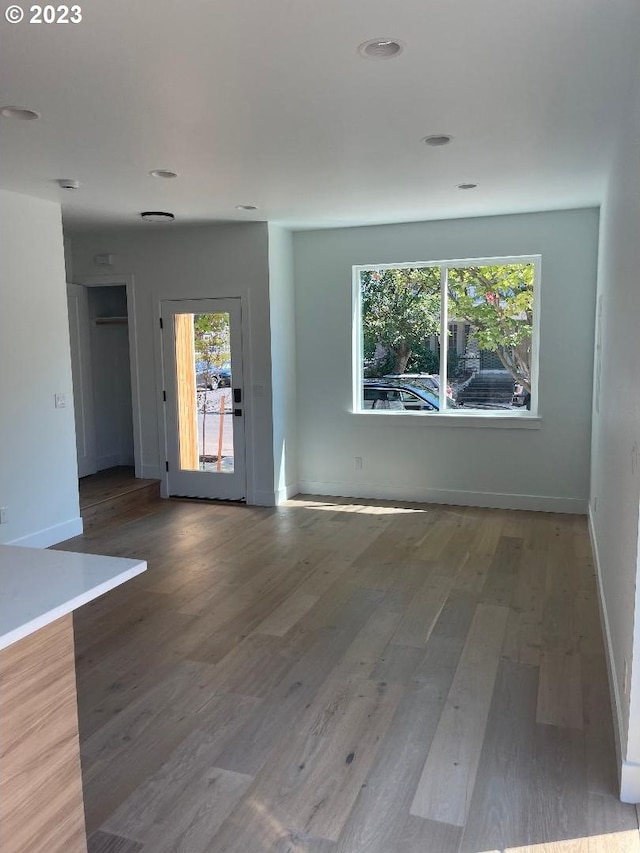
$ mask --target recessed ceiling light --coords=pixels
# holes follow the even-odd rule
[[[458,189],[463,190],[469,190],[477,187],[478,185],[475,183],[462,183],[458,185]]]
[[[386,38],[370,39],[362,43],[358,48],[360,55],[366,58],[376,60],[393,58],[399,55],[404,49],[403,43],[395,39]]]
[[[246,205],[242,204],[240,205],[236,205],[236,209],[238,210],[245,211],[253,211],[258,209],[258,207],[254,205]]]
[[[1,108],[0,109],[0,115],[6,118],[12,118],[22,120],[32,120],[40,118],[40,114],[33,110],[15,106],[6,106]]]
[[[436,134],[425,137],[423,140],[424,143],[432,147],[438,147],[443,146],[448,144],[452,141],[453,137],[447,134]]]
[[[147,222],[162,223],[166,223],[174,221],[175,217],[171,212],[150,211],[145,211],[140,214],[142,219]]]
[[[149,171],[149,175],[153,177],[167,179],[172,179],[177,177],[179,175],[175,172],[170,170],[159,169]]]

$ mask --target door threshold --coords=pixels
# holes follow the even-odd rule
[[[208,498],[189,496],[171,495],[168,500],[191,502],[197,502],[211,504],[246,505],[246,498],[236,499],[214,498]]]

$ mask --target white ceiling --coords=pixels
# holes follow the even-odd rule
[[[76,25],[0,24],[0,105],[20,105],[39,111],[42,119],[30,122],[0,118],[0,187],[62,202],[66,224],[74,228],[135,222],[140,210],[171,210],[180,222],[264,219],[299,228],[401,221],[584,206],[599,203],[612,145],[630,85],[640,29],[638,0],[85,0],[82,23]],[[394,37],[407,45],[400,57],[376,62],[359,57],[357,47],[364,39]],[[420,139],[435,132],[453,134],[451,145],[431,150]],[[61,191],[53,181],[60,177],[78,178],[82,187],[76,192]],[[180,172],[178,180],[164,181],[147,176],[156,167]],[[240,213],[236,204],[258,204],[258,212]],[[460,182],[477,182],[476,190],[457,190]]]

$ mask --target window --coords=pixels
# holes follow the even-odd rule
[[[354,267],[356,384],[354,410],[460,414],[489,413],[517,416],[534,413],[537,396],[537,300],[540,258],[536,256]]]

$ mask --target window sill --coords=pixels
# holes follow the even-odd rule
[[[542,419],[538,416],[529,414],[489,412],[478,411],[473,413],[468,412],[428,413],[387,410],[371,411],[353,410],[353,414],[369,419],[384,418],[392,418],[397,419],[404,423],[428,423],[434,426],[443,427],[485,428],[494,429],[520,429],[533,430],[540,429],[542,425]]]

